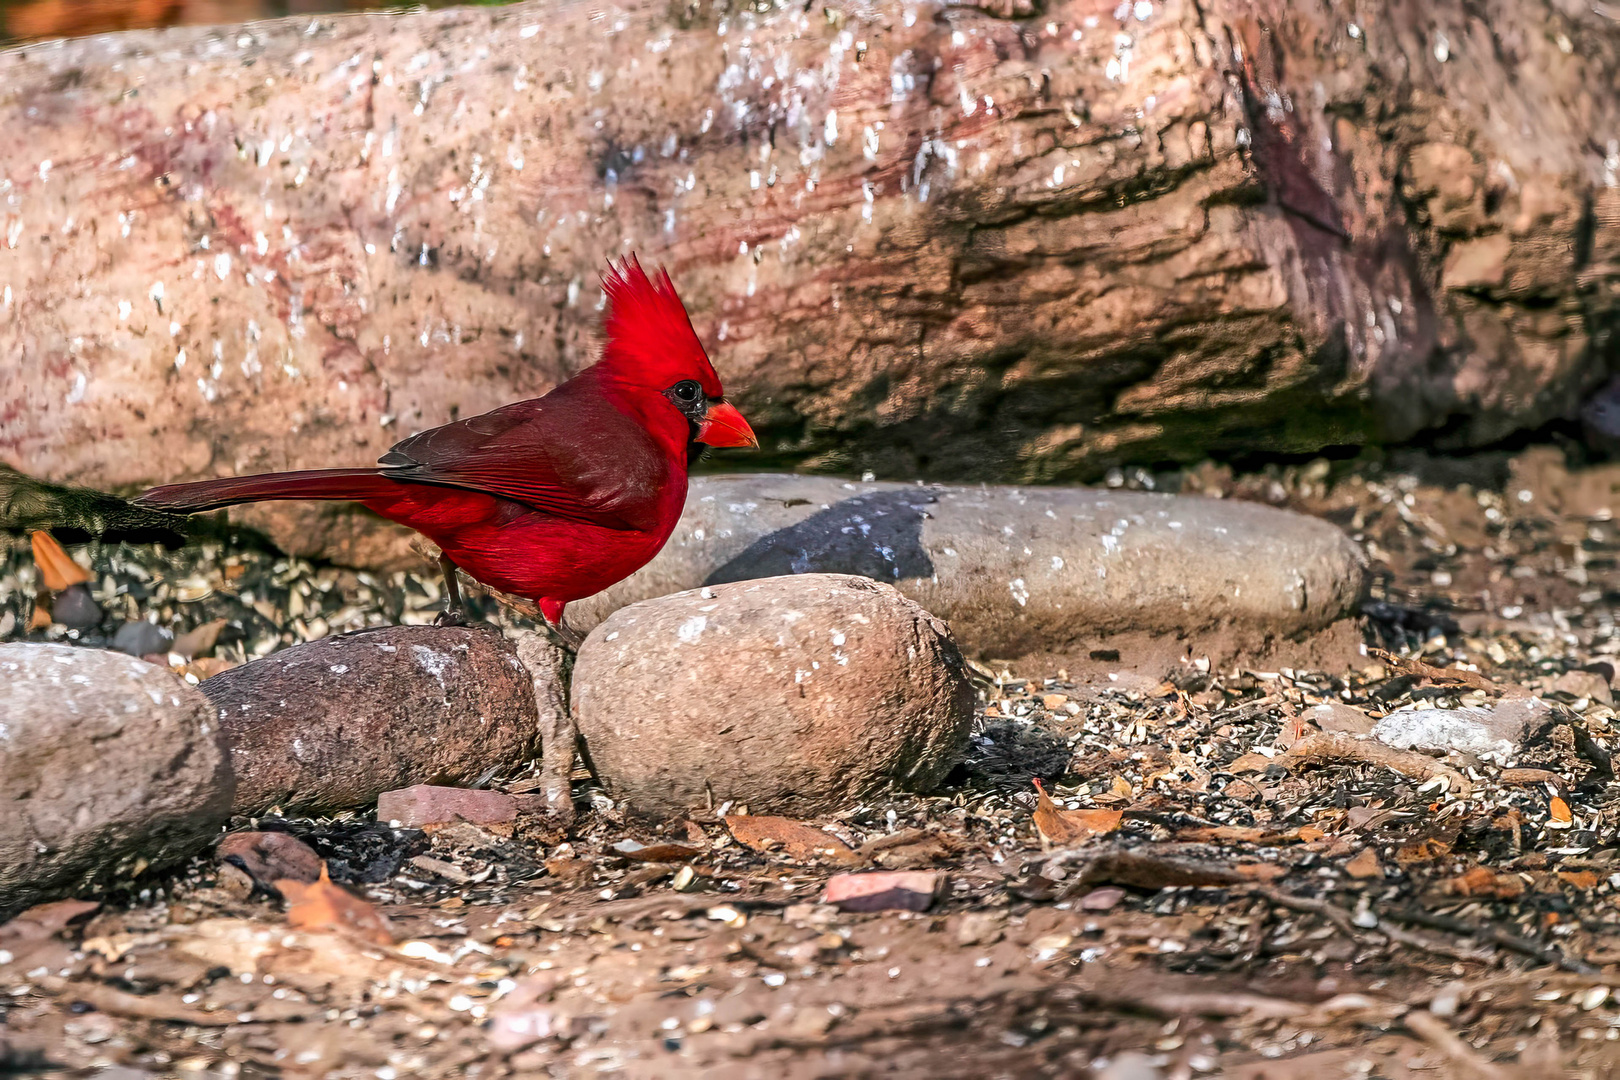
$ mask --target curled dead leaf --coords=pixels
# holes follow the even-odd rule
[[[393,935],[386,917],[371,904],[331,881],[323,863],[317,880],[311,883],[285,878],[275,881],[274,886],[288,901],[287,919],[290,926],[306,930],[336,930],[379,945],[392,945]]]
[[[842,862],[856,862],[860,857],[839,839],[818,828],[787,818],[751,815],[732,815],[722,819],[735,840],[753,850],[763,852],[779,849],[795,859],[806,860],[821,858]]]
[[[671,863],[684,862],[702,854],[703,849],[695,846],[677,843],[669,843],[643,844],[632,839],[624,839],[611,846],[613,853],[635,862],[654,863]]]
[[[1090,837],[1107,834],[1119,828],[1124,813],[1120,810],[1061,810],[1051,798],[1038,778],[1034,783],[1038,793],[1037,805],[1032,817],[1043,839],[1059,846],[1070,846]]]
[[[1566,824],[1571,823],[1573,819],[1572,811],[1563,798],[1555,797],[1550,800],[1549,807],[1549,814],[1553,821]]]

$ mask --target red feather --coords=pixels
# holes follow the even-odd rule
[[[696,378],[709,398],[723,397],[721,384],[692,326],[686,310],[665,269],[650,280],[633,254],[616,266],[611,263],[603,284],[611,307],[605,322],[606,343],[600,367],[614,378],[661,390],[684,378]]]
[[[374,469],[339,469],[225,478],[155,488],[135,502],[179,512],[196,512],[248,501],[294,499],[353,500],[430,538],[468,575],[497,589],[537,601],[549,619],[559,620],[565,603],[597,593],[644,566],[668,540],[685,503],[690,442],[711,427],[728,429],[704,437],[722,446],[753,434],[729,406],[719,407],[724,391],[666,272],[650,279],[632,255],[609,270],[604,281],[610,301],[602,360],[546,395],[414,435],[396,444]],[[686,399],[698,412],[683,412],[671,394],[685,379],[700,382],[708,405]]]

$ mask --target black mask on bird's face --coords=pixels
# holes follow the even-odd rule
[[[685,379],[664,390],[663,394],[688,421],[691,429],[689,459],[694,461],[702,452],[699,446],[725,447],[759,446],[758,441],[751,428],[736,408],[722,398],[708,397],[697,380]]]

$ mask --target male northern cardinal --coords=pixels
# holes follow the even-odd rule
[[[561,623],[565,605],[617,583],[647,563],[664,546],[683,510],[690,466],[704,445],[722,447],[759,445],[748,423],[730,403],[666,271],[650,279],[633,255],[610,269],[604,280],[609,302],[602,359],[544,396],[419,433],[395,445],[374,468],[329,469],[232,477],[156,487],[131,501],[137,507],[186,514],[247,502],[296,499],[353,501],[425,535],[441,548],[450,622],[461,617],[455,568],[492,588],[537,602],[545,620],[571,641],[575,636]]]

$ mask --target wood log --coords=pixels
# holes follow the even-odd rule
[[[725,380],[766,440],[762,464],[936,479],[1085,480],[1116,464],[1419,439],[1467,447],[1566,416],[1608,375],[1620,234],[1620,31],[1610,6],[1562,0],[1442,0],[1426,5],[1328,0],[986,0],[986,5],[632,1],[618,6],[550,0],[495,8],[291,19],[233,27],[141,31],[30,46],[0,56],[0,455],[55,480],[125,486],[278,468],[368,463],[405,434],[541,392],[592,360],[605,259],[631,251],[671,267]],[[378,566],[403,551],[370,523],[333,507],[284,506],[243,511],[291,551]]]

